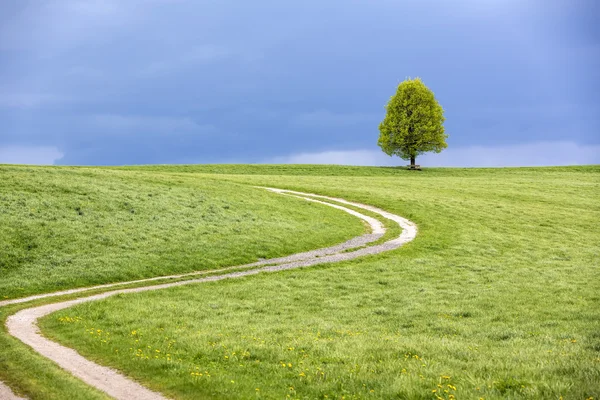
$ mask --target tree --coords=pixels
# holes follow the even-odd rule
[[[385,153],[391,156],[396,155],[406,160],[410,160],[411,167],[414,168],[417,155],[432,151],[438,153],[447,147],[445,139],[449,136],[444,133],[443,123],[445,119],[443,115],[444,110],[437,101],[433,93],[420,79],[408,79],[398,85],[396,94],[392,96],[386,107],[386,116],[379,126],[380,134],[378,144]]]

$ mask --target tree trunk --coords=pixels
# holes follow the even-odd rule
[[[414,168],[416,160],[416,156],[412,155],[414,156],[411,156],[410,160],[411,164],[411,168]]]

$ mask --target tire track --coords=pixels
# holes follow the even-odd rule
[[[119,294],[143,292],[191,284],[237,278],[267,272],[273,272],[349,260],[368,255],[376,254],[395,249],[414,239],[417,232],[416,225],[407,219],[372,206],[352,202],[338,198],[281,189],[263,188],[279,194],[293,196],[339,209],[366,221],[371,228],[372,233],[363,235],[336,246],[258,262],[214,271],[206,271],[89,287],[28,297],[0,302],[0,306],[24,302],[46,297],[83,292],[89,290],[169,278],[177,278],[236,269],[244,270],[177,282],[165,283],[141,287],[113,290],[85,297],[23,309],[8,317],[6,323],[9,334],[17,338],[40,354],[56,363],[62,368],[90,385],[119,400],[150,400],[167,399],[162,394],[152,391],[113,369],[99,365],[83,357],[74,350],[52,341],[42,336],[37,325],[38,319],[51,313],[79,304],[102,299]],[[402,228],[402,232],[398,237],[377,245],[362,247],[381,238],[386,230],[382,223],[378,220],[337,204],[330,203],[324,200],[333,201],[370,211],[396,223]],[[4,396],[0,383],[0,395]]]

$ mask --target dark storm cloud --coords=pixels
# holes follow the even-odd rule
[[[288,155],[376,149],[377,127],[385,112],[383,107],[402,79],[419,75],[433,90],[446,111],[450,147],[483,146],[487,149],[540,142],[568,142],[583,146],[600,143],[600,40],[593,15],[599,12],[596,2],[481,1],[444,2],[350,1],[346,0],[289,2],[272,1],[98,0],[72,0],[41,2],[14,0],[0,4],[0,150],[54,154],[57,162],[65,164],[117,164],[205,162],[258,162]]]

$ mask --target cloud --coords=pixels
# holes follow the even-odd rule
[[[430,159],[436,163],[461,162],[462,155],[456,151],[477,144],[486,148],[471,150],[470,157],[503,143],[567,141],[571,143],[600,143],[600,102],[597,29],[592,2],[556,1],[551,7],[539,1],[499,0],[455,2],[342,1],[258,2],[170,0],[63,0],[41,2],[0,0],[0,145],[57,146],[66,154],[60,163],[83,164],[109,164],[237,160],[255,162],[282,155],[367,164],[405,164],[402,160],[383,156],[376,146],[377,126],[385,114],[384,106],[398,83],[407,76],[421,76],[436,94],[447,113],[446,127],[451,141],[451,149]],[[418,159],[424,164],[429,161],[429,155]],[[394,40],[410,36],[420,40]],[[404,23],[395,23],[401,13]],[[535,150],[525,161],[534,160]]]
[[[51,165],[63,157],[64,155],[57,147],[49,146],[8,146],[4,147],[0,147],[0,164],[19,164],[42,165]]]
[[[291,121],[293,125],[309,127],[338,127],[349,126],[364,123],[373,123],[383,118],[383,115],[372,113],[336,113],[326,110],[318,110],[311,112],[303,113],[296,116]]]
[[[421,157],[421,163],[427,165],[443,166],[492,167],[523,166],[546,166],[600,164],[600,145],[584,145],[566,141],[557,141],[555,142],[540,142],[493,147],[481,146],[473,146],[446,150],[438,154],[427,154]]]
[[[179,133],[200,132],[209,133],[216,129],[211,125],[201,125],[189,118],[154,116],[121,115],[115,114],[98,114],[86,118],[85,125],[91,129],[101,131],[106,134],[115,133]]]
[[[311,153],[301,153],[288,156],[276,157],[265,161],[265,163],[274,164],[326,164],[349,165],[395,165],[395,162],[380,151],[370,150],[352,150],[350,151],[330,151]]]
[[[69,97],[46,93],[7,93],[3,94],[0,94],[0,108],[29,108],[38,107],[43,105],[61,103],[69,100]]]
[[[431,153],[421,156],[416,160],[419,164],[433,167],[437,166],[454,167],[498,167],[521,166],[547,166],[570,165],[600,164],[600,145],[582,145],[572,142],[558,141],[556,142],[542,142],[501,146],[476,146],[449,148],[438,154]],[[269,159],[265,163],[305,164],[372,165],[380,166],[403,165],[407,162],[396,157],[392,158],[377,150],[354,150],[352,151],[328,151],[312,153],[303,153]]]
[[[167,57],[163,56],[160,61],[152,62],[139,73],[145,77],[149,77],[178,70],[212,62],[232,56],[232,52],[225,47],[213,45],[202,45],[188,49],[185,53],[172,55]]]
[[[92,80],[93,79],[99,79],[105,77],[105,73],[100,69],[86,66],[82,65],[77,65],[64,70],[65,76],[71,79],[75,78]]]
[[[103,0],[71,0],[63,3],[63,6],[68,10],[76,14],[83,15],[87,15],[97,17],[108,16],[112,15],[118,11],[118,3],[113,1]]]
[[[118,26],[122,26],[131,18],[122,12],[116,1],[100,0],[68,0],[59,2],[45,2],[36,7],[21,6],[15,10],[11,18],[0,26],[0,50],[18,50],[22,52],[32,52],[45,58],[71,50],[97,37],[100,32],[108,32]],[[37,29],[30,29],[31,25]]]

